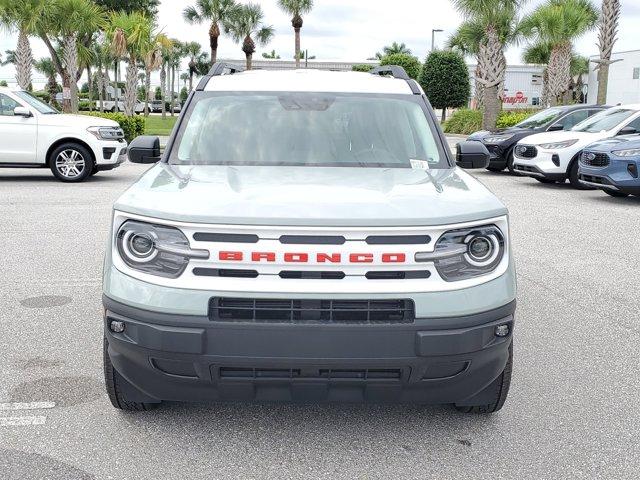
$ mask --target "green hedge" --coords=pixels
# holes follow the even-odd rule
[[[352,71],[368,73],[375,67],[373,65],[361,64],[357,64],[352,66]]]
[[[113,120],[117,122],[124,131],[125,137],[129,142],[138,136],[145,134],[145,121],[144,117],[140,116],[127,117],[127,116],[121,113],[109,113],[92,112],[86,114],[88,115]]]
[[[482,130],[482,110],[460,109],[455,112],[445,123],[443,127],[445,133],[459,134],[468,135],[477,131]],[[506,128],[511,127],[521,122],[538,111],[536,110],[518,110],[516,111],[501,111],[497,120],[497,128]]]
[[[420,75],[422,68],[422,64],[417,57],[405,54],[390,54],[392,55],[387,55],[382,58],[380,64],[381,66],[388,65],[395,65],[403,67],[408,75],[416,81]]]

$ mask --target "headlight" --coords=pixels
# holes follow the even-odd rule
[[[416,262],[433,261],[438,272],[443,279],[449,282],[463,280],[488,274],[495,270],[503,259],[505,252],[505,243],[504,236],[499,228],[493,225],[449,231],[442,235],[438,241],[433,253],[417,253],[415,257]]]
[[[636,148],[637,149],[630,149],[613,151],[612,153],[617,156],[622,157],[633,157],[640,156],[640,149]]]
[[[577,143],[579,139],[571,139],[573,140],[569,140],[561,142],[550,143],[544,144],[540,144],[539,146],[544,149],[553,150],[558,149],[567,148]]]
[[[483,139],[484,143],[494,144],[506,142],[514,137],[514,135],[504,134],[502,135],[498,135],[490,136],[486,137]]]
[[[175,228],[160,225],[156,225],[135,221],[126,221],[118,230],[116,237],[116,244],[119,256],[128,267],[142,272],[169,278],[177,278],[183,273],[191,258],[209,259],[209,252],[205,250],[192,250],[187,239],[181,231]]]
[[[123,130],[119,127],[90,127],[86,130],[100,140],[119,140],[124,138],[124,134]]]

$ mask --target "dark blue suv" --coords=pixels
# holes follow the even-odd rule
[[[589,186],[598,188],[610,195],[616,197],[625,197],[629,195],[640,196],[640,180],[639,176],[640,164],[640,135],[629,135],[606,140],[589,145],[583,152],[580,159],[579,172],[578,177],[581,183]]]

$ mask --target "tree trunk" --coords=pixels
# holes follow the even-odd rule
[[[160,74],[162,103],[162,118],[165,119],[166,117],[166,77],[167,73],[166,72],[165,63],[163,62]]]
[[[243,42],[242,49],[246,56],[246,69],[251,71],[252,67],[252,57],[255,50],[255,43],[250,36],[246,36]]]
[[[504,46],[495,28],[489,27],[486,32],[486,39],[481,43],[478,56],[480,61],[480,66],[484,77],[480,80],[484,87],[483,92],[483,101],[484,107],[482,128],[485,130],[494,130],[496,127],[497,119],[501,106],[501,99],[506,69],[506,59],[504,55]]]
[[[301,47],[300,34],[301,28],[297,28],[293,31],[295,31],[295,48],[296,68],[299,69],[300,67],[300,60],[301,54],[300,49]]]
[[[71,97],[69,104],[71,113],[78,114],[78,89],[76,80],[78,68],[78,56],[77,43],[75,35],[68,35],[63,40],[63,53],[69,80],[70,93]]]
[[[15,69],[16,67],[16,80],[20,88],[27,91],[30,87],[32,79],[31,75],[31,71],[33,63],[33,57],[28,37],[24,31],[20,30],[15,54],[16,62]]]
[[[135,114],[136,94],[138,78],[137,67],[137,63],[135,57],[130,57],[127,67],[126,74],[126,86],[124,104],[125,115],[132,116]]]
[[[119,88],[118,84],[119,76],[119,60],[116,60],[114,66],[114,89],[115,111],[119,113]]]
[[[444,124],[446,120],[447,109],[445,106],[442,110],[441,124]]]
[[[248,70],[252,70],[252,54],[246,54],[246,69]]]
[[[217,52],[219,40],[220,33],[221,33],[217,22],[212,22],[209,32],[210,43],[211,57],[211,65],[215,64],[217,60]]]
[[[96,75],[98,93],[99,111],[104,113],[104,86],[105,84],[104,79],[104,75],[102,69],[102,65],[99,65]]]
[[[87,67],[88,82],[89,90],[89,109],[92,113],[93,111],[93,81],[91,68],[88,64]]]
[[[572,47],[571,43],[564,43],[554,47],[551,52],[548,68],[548,73],[549,93],[551,106],[556,106],[561,99],[563,94],[568,89],[571,79],[570,71]]]
[[[170,111],[172,118],[175,114],[175,87],[176,71],[176,67],[172,65],[171,72],[171,91],[170,93],[171,97],[171,101],[170,105],[171,113]]]
[[[146,74],[145,81],[145,108],[144,113],[145,117],[148,117],[150,113],[149,108],[150,89],[151,77],[151,70],[147,69],[145,73]]]
[[[602,105],[606,104],[607,99],[608,81],[609,67],[614,46],[617,40],[617,36],[619,23],[619,19],[621,12],[621,0],[603,0],[602,5],[602,9],[598,39],[599,55],[600,53],[598,75],[598,94],[597,103]]]

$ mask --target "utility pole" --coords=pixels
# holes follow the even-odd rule
[[[445,31],[441,29],[432,29],[432,35],[431,48],[431,52],[433,52],[435,48],[435,34],[438,33]]]

